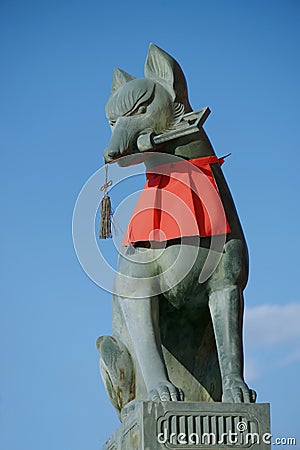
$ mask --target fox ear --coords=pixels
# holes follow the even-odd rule
[[[119,87],[132,80],[136,78],[126,72],[118,68],[115,68],[113,74],[112,86],[111,90],[111,94],[115,92]]]
[[[146,77],[155,80],[164,86],[170,93],[174,102],[183,104],[186,112],[191,111],[192,109],[189,103],[187,85],[185,77],[181,68],[175,59],[163,50],[151,43],[149,48],[144,71]]]

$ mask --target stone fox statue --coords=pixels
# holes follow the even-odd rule
[[[244,380],[242,330],[244,301],[243,294],[248,275],[248,253],[241,225],[227,184],[221,169],[222,160],[218,159],[201,125],[196,132],[189,134],[182,133],[184,119],[192,116],[192,109],[189,103],[185,77],[178,63],[170,55],[151,43],[145,65],[145,78],[137,79],[118,68],[114,71],[111,95],[106,106],[106,113],[112,129],[112,135],[108,146],[103,153],[106,164],[116,161],[123,167],[143,161],[149,174],[154,167],[172,166],[171,159],[208,175],[210,185],[214,190],[214,198],[221,203],[225,216],[225,228],[217,233],[222,246],[218,253],[218,262],[207,278],[199,283],[199,277],[209,254],[214,233],[206,230],[204,234],[183,232],[177,236],[166,226],[163,237],[145,238],[150,225],[147,221],[137,224],[137,232],[131,229],[125,240],[119,259],[118,273],[113,301],[113,336],[102,336],[96,341],[100,356],[100,369],[110,400],[118,412],[131,400],[174,401],[194,401],[255,402],[256,393],[248,387]],[[163,135],[175,129],[172,138],[154,146],[153,136]],[[139,150],[141,139],[148,137],[153,145],[150,153]],[[159,175],[160,189],[171,185],[161,177],[171,177],[169,170],[167,175]],[[199,202],[195,210],[195,222],[205,209]],[[150,184],[155,182],[155,176],[150,179]],[[187,222],[184,218],[184,231]],[[193,252],[195,256],[190,263]]]

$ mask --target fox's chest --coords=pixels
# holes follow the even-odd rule
[[[159,283],[161,288],[161,292],[168,302],[172,304],[175,308],[180,308],[181,306],[191,304],[191,307],[196,301],[199,306],[207,301],[206,288],[206,283],[200,282],[199,278],[205,266],[209,250],[198,246],[188,245],[172,245],[164,250],[157,258],[155,262],[156,267],[159,274]]]

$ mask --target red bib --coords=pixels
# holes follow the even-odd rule
[[[182,160],[157,166],[146,172],[146,183],[135,208],[127,228],[123,241],[124,246],[133,245],[139,241],[155,241],[161,242],[185,236],[198,236],[202,237],[229,233],[230,229],[210,164],[218,163],[223,164],[224,159],[216,156],[208,156],[187,161]]]

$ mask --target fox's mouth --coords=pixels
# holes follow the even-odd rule
[[[112,157],[104,158],[104,162],[107,164],[111,164],[116,163],[121,167],[126,167],[132,165],[141,164],[139,163],[145,162],[145,157],[146,159],[145,153],[139,151],[137,147],[135,145],[132,151],[127,151],[121,154],[118,154]]]
[[[104,159],[106,163],[111,163],[116,162],[116,161],[124,156],[130,155],[132,152],[131,148],[127,148],[127,149],[122,151],[118,150],[118,151],[111,150],[108,148],[104,150]]]
[[[116,151],[108,149],[107,147],[104,151],[104,159],[105,163],[112,163],[117,162],[120,158],[128,156],[133,155],[141,154],[137,144],[137,140],[139,135],[137,133],[137,135],[133,140],[132,144],[131,145],[127,147],[127,149],[120,151],[121,150]]]
[[[117,154],[113,156],[109,155],[105,155],[104,158],[105,163],[110,164],[115,162],[123,156],[121,154]]]

